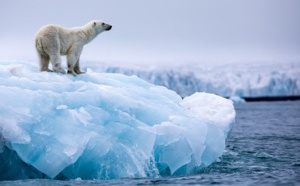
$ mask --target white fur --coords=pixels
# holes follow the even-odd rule
[[[56,25],[48,25],[44,27],[39,30],[36,36],[35,44],[39,59],[40,67],[40,71],[52,71],[48,68],[49,64],[49,60],[51,61],[54,73],[55,72],[65,73],[65,70],[61,66],[61,55],[67,55],[68,72],[74,75],[81,74],[79,63],[79,59],[84,45],[88,43],[94,39],[97,35],[104,31],[111,29],[111,25],[106,24],[100,21],[92,21],[81,27],[70,28],[66,28]]]

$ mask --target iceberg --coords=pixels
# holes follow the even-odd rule
[[[235,119],[235,111],[232,101],[212,94],[204,93],[196,93],[183,99],[178,94],[164,87],[151,84],[135,76],[127,76],[120,74],[94,72],[89,68],[85,74],[75,76],[44,72],[38,72],[35,66],[27,62],[5,62],[1,61],[0,69],[0,180],[15,179],[39,178],[74,179],[111,179],[129,177],[152,177],[189,174],[197,172],[210,164],[223,154],[225,142],[233,126]]]

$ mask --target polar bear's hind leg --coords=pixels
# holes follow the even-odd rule
[[[44,54],[38,53],[40,67],[40,71],[54,72],[48,68],[50,59],[49,60],[49,56],[46,54]]]
[[[41,40],[42,39],[38,38],[35,40],[37,55],[38,53],[38,57],[40,69],[40,71],[54,72],[53,71],[49,69],[49,63],[50,59],[48,54],[46,52],[45,54],[44,48],[41,42]]]
[[[50,55],[50,60],[52,64],[53,68],[53,71],[56,72],[63,73],[63,74],[67,73],[65,71],[61,66],[61,58],[59,52],[58,54],[54,54]]]

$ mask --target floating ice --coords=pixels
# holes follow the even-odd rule
[[[238,96],[232,96],[229,98],[232,102],[233,101],[234,104],[239,104],[247,102],[245,100],[245,99],[242,98]]]
[[[231,101],[212,94],[197,93],[182,100],[176,93],[160,86],[156,86],[134,76],[127,76],[119,74],[99,73],[89,70],[84,74],[76,77],[46,72],[37,72],[35,68],[25,63],[18,63],[0,62],[0,179],[18,179],[51,177],[74,179],[109,179],[125,177],[150,177],[193,173],[202,168],[209,165],[221,155],[225,147],[225,141],[234,123],[235,113],[233,105]]]

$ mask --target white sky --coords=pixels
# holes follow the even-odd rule
[[[175,62],[198,62],[208,60],[214,61],[249,60],[300,58],[300,0],[150,0],[89,0],[85,1],[63,0],[0,0],[0,59],[13,59],[36,60],[36,53],[34,47],[34,38],[38,29],[47,24],[53,23],[68,27],[82,26],[91,20],[98,19],[103,20],[113,26],[112,30],[101,34],[84,48],[81,58],[83,60],[127,62],[155,62],[160,63]]]

